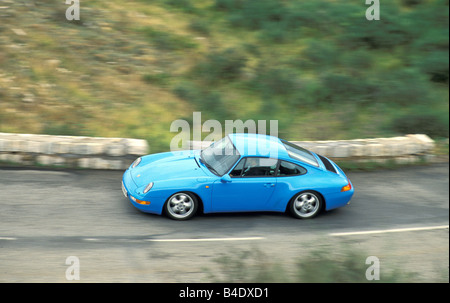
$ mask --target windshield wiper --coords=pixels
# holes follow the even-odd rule
[[[199,158],[199,159],[202,164],[206,166],[209,170],[213,172],[214,174],[219,175],[219,173],[209,164],[205,161],[203,159],[201,154]]]

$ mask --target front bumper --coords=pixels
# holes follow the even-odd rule
[[[123,180],[121,183],[122,191],[126,199],[127,197],[128,199],[128,193],[123,183]]]
[[[122,191],[124,195],[131,203],[135,207],[141,211],[149,213],[158,214],[162,214],[162,208],[164,201],[158,198],[153,198],[143,197],[136,193],[137,187],[136,183],[132,179],[130,169],[127,169],[124,174],[122,180]]]

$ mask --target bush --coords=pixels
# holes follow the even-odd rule
[[[342,73],[328,73],[320,77],[322,85],[321,99],[317,101],[327,104],[349,103],[364,104],[374,100],[379,89],[367,78],[358,78]]]
[[[429,82],[424,78],[420,74],[416,69],[402,69],[392,71],[384,72],[378,75],[377,83],[379,93],[378,96],[379,101],[386,103],[408,106],[413,106],[421,104],[428,104],[431,100],[431,93],[432,91]]]
[[[280,67],[267,67],[263,65],[263,66],[258,67],[256,76],[250,83],[251,87],[266,97],[285,96],[292,94],[295,90],[297,86],[296,83],[296,77],[293,72],[286,68]]]
[[[230,48],[223,51],[217,51],[213,52],[207,56],[206,60],[202,62],[194,68],[193,72],[195,76],[199,77],[199,78],[208,83],[215,83],[221,80],[226,80],[228,81],[237,79],[240,76],[242,68],[244,67],[247,60],[245,56],[242,52],[234,48]]]
[[[215,0],[214,7],[219,10],[223,10],[228,11],[233,10],[237,10],[242,8],[242,3],[245,1],[241,0]]]
[[[193,42],[190,38],[173,34],[167,31],[163,31],[155,29],[152,27],[145,27],[138,30],[145,35],[153,45],[154,44],[158,49],[172,51],[180,50],[189,49],[197,47],[197,44]]]
[[[338,39],[343,47],[350,48],[368,47],[370,49],[391,49],[397,46],[409,44],[415,38],[412,32],[411,21],[406,14],[402,13],[397,6],[389,2],[382,5],[382,20],[373,22],[368,21],[363,17],[358,14],[347,15],[347,20],[341,24],[343,32]]]
[[[402,3],[403,5],[411,7],[414,6],[421,4],[425,1],[421,0],[402,0]]]
[[[421,59],[417,64],[422,72],[428,75],[431,81],[441,83],[447,83],[448,85],[449,79],[449,56],[448,52],[440,51],[434,51],[424,55]]]
[[[161,86],[167,86],[169,83],[171,76],[168,74],[162,72],[158,73],[154,73],[144,74],[141,79],[147,83],[156,85]]]
[[[302,28],[302,37],[307,33],[313,34],[316,37],[322,37],[332,33],[334,34],[338,24],[338,18],[343,15],[345,20],[349,19],[348,17],[351,12],[348,4],[342,3],[336,4],[331,1],[321,0],[323,1],[292,1],[287,7],[284,19],[288,21],[288,26],[291,28]]]
[[[222,283],[337,283],[372,283],[378,281],[369,281],[366,277],[367,265],[365,263],[367,256],[363,253],[352,251],[344,252],[340,255],[323,249],[312,251],[297,260],[297,267],[288,271],[280,263],[259,250],[255,249],[250,251],[238,251],[231,254],[224,254],[215,260],[219,267],[218,271],[205,270],[209,273],[209,280]],[[386,283],[393,283],[411,280],[412,273],[399,271],[394,269],[394,271],[383,274],[379,282]]]
[[[250,0],[215,0],[215,8],[226,11],[230,14],[228,19],[233,26],[239,27],[243,27],[247,29],[254,30],[262,29],[265,23],[270,22],[277,22],[282,20],[287,14],[284,3],[283,1],[271,0],[260,0],[256,1]]]
[[[189,28],[197,33],[202,35],[207,36],[210,34],[210,24],[209,22],[202,19],[196,19],[189,24]]]
[[[431,137],[441,137],[448,138],[449,134],[449,124],[448,117],[443,113],[431,110],[423,107],[420,107],[408,113],[399,115],[394,118],[391,123],[391,129],[396,132],[402,134],[415,134],[417,133],[426,134]]]
[[[189,13],[196,13],[197,11],[197,10],[193,5],[190,0],[165,0],[164,2],[168,5],[181,10],[184,12]]]
[[[339,58],[341,53],[339,49],[331,43],[325,43],[314,40],[308,44],[307,48],[303,51],[302,56],[299,61],[299,66],[306,68],[319,70],[320,69],[325,69],[329,70],[331,67],[335,66]]]
[[[223,119],[224,121],[230,115],[230,111],[220,92],[212,89],[203,89],[199,87],[199,86],[192,82],[183,82],[174,87],[174,93],[179,97],[183,99],[188,101],[194,106],[194,110],[200,110],[208,115],[214,116],[214,119],[219,120]]]
[[[216,0],[215,8],[228,11],[228,20],[232,26],[254,31],[261,30],[260,39],[272,43],[284,43],[295,37],[298,32],[299,24],[295,14],[292,14],[291,11],[296,8],[290,7],[285,1],[263,0],[254,1],[252,0]]]
[[[261,32],[259,36],[260,40],[270,43],[284,43],[289,41],[294,38],[295,32],[296,32],[294,28],[289,27],[286,21],[281,21],[279,22],[267,22],[263,24]]]
[[[187,100],[195,99],[200,93],[199,89],[193,83],[189,82],[182,82],[175,86],[174,91],[175,95],[182,99]]]
[[[372,67],[374,60],[369,51],[365,49],[359,49],[352,52],[345,52],[342,56],[341,63],[345,68],[350,70],[355,71],[359,74],[364,73]]]
[[[235,13],[230,19],[232,25],[237,26],[241,26],[248,29],[252,30],[256,30],[263,29],[269,23],[274,23],[279,22],[286,18],[287,12],[284,5],[280,1],[266,0],[260,0],[256,1],[248,0],[243,3],[242,9]]]

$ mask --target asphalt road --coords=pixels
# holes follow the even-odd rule
[[[73,171],[0,168],[0,282],[208,282],[210,273],[221,272],[217,260],[221,256],[238,256],[245,251],[260,251],[269,259],[291,269],[301,257],[318,250],[338,255],[350,250],[379,258],[382,273],[398,270],[414,274],[404,282],[448,282],[449,250],[449,166],[447,162],[431,165],[370,172],[357,172],[348,174],[354,185],[356,192],[351,205],[321,215],[311,220],[297,220],[286,214],[270,213],[224,214],[200,215],[186,222],[172,221],[165,217],[138,212],[123,196],[120,186],[122,172],[81,170]],[[66,272],[74,263],[66,263],[66,258],[75,256],[79,262],[79,280],[67,280]]]

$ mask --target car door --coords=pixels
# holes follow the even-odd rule
[[[243,159],[230,171],[231,182],[223,182],[223,180],[218,180],[213,184],[212,205],[213,211],[221,212],[246,211],[262,211],[267,210],[267,205],[276,187],[276,180],[275,176],[278,160],[271,158],[248,157]]]
[[[304,189],[308,189],[310,182],[308,181],[307,170],[303,166],[287,161],[280,160],[277,171],[276,175],[277,183],[276,189],[271,198],[270,204],[268,204],[268,208],[274,211],[282,211],[286,209],[286,205],[295,194],[302,190],[302,186]]]

